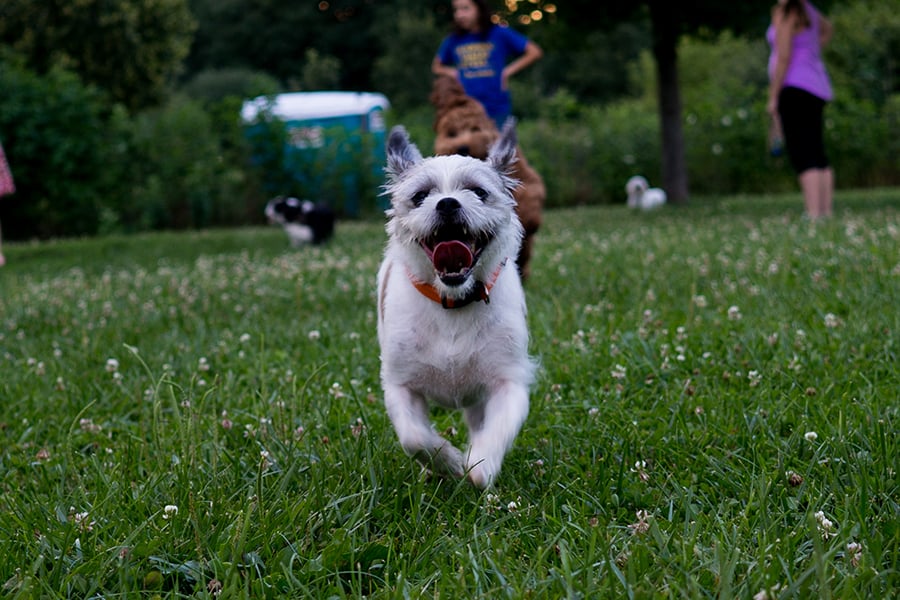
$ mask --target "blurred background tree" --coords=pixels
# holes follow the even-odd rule
[[[12,48],[25,57],[28,66],[39,74],[47,73],[54,67],[62,67],[75,73],[87,84],[91,84],[108,94],[113,101],[135,110],[155,105],[164,99],[168,89],[182,69],[183,61],[188,54],[195,29],[195,22],[186,0],[3,0],[0,10],[0,43]]]

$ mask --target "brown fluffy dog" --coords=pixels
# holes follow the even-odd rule
[[[436,110],[434,125],[436,135],[434,151],[436,155],[460,154],[482,159],[488,157],[488,148],[501,135],[495,124],[478,101],[466,95],[462,86],[456,79],[441,76],[435,79],[430,99]],[[533,238],[542,223],[542,211],[546,195],[546,188],[540,175],[530,166],[520,148],[517,148],[517,160],[511,175],[522,183],[513,193],[517,203],[517,213],[525,231],[525,236],[516,262],[521,276],[524,280],[529,274],[529,262],[533,245]]]

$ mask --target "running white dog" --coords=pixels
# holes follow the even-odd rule
[[[659,188],[650,188],[647,179],[641,176],[634,176],[629,179],[625,188],[628,196],[626,205],[630,208],[639,208],[645,210],[650,210],[666,204],[667,198],[665,191]]]
[[[514,123],[509,121],[485,161],[457,155],[423,158],[403,127],[395,127],[390,134],[387,151],[388,191],[392,206],[386,228],[389,239],[378,277],[378,336],[381,352],[381,377],[386,408],[404,451],[441,474],[468,478],[481,489],[493,484],[505,457],[527,416],[535,365],[527,354],[528,338],[525,297],[515,263],[523,233],[512,192],[518,183],[509,176],[517,155]],[[435,431],[429,419],[429,401],[446,408],[463,410],[469,431],[469,447],[463,453]]]

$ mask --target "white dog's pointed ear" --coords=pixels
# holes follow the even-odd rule
[[[392,128],[387,145],[387,173],[396,178],[410,167],[422,161],[423,158],[417,147],[410,141],[408,133],[404,127],[399,125]]]
[[[488,161],[494,168],[502,173],[509,173],[517,159],[516,151],[517,147],[517,136],[515,126],[516,122],[513,117],[509,117],[504,124],[500,136],[494,144],[490,148],[488,156]]]

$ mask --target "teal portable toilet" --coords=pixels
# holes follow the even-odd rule
[[[386,97],[380,93],[318,91],[290,93],[258,97],[243,104],[241,116],[253,148],[254,160],[263,168],[266,191],[272,195],[287,194],[327,204],[344,216],[359,216],[362,202],[370,201],[381,210],[387,207],[380,199],[380,187],[384,182],[385,144],[386,129],[384,111],[391,105]]]

